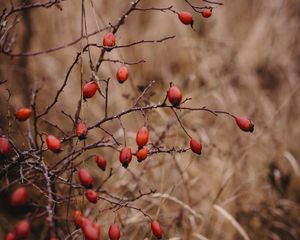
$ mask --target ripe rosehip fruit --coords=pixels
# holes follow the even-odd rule
[[[61,150],[61,141],[59,139],[52,135],[48,135],[46,138],[46,142],[48,149],[56,153],[60,152]]]
[[[124,147],[121,151],[119,157],[119,159],[121,163],[124,168],[127,168],[129,164],[131,161],[132,157],[132,153],[130,148],[126,147]]]
[[[96,191],[92,190],[87,190],[85,193],[85,195],[88,201],[90,201],[92,203],[97,203],[98,197],[98,193]]]
[[[158,221],[152,221],[151,224],[151,228],[153,235],[157,237],[159,239],[163,238],[162,237],[162,231],[160,227],[160,225]]]
[[[12,206],[21,206],[25,204],[27,200],[27,192],[26,188],[22,187],[17,188],[13,193],[12,193],[10,198],[10,202]]]
[[[140,162],[146,159],[148,155],[148,149],[147,147],[143,147],[137,151],[136,155],[138,162]]]
[[[212,15],[212,9],[210,8],[205,8],[201,13],[203,17],[208,18]]]
[[[82,229],[85,236],[86,240],[99,240],[100,234],[99,228],[96,226],[92,224],[88,224]]]
[[[190,142],[190,147],[193,152],[200,155],[202,150],[202,144],[198,141],[194,139],[191,139]]]
[[[4,155],[2,156],[8,155],[10,150],[10,146],[9,142],[7,138],[3,136],[0,136],[0,155]]]
[[[136,142],[139,147],[142,147],[147,144],[149,137],[149,131],[147,127],[141,127],[143,128],[139,129],[136,135]]]
[[[182,99],[182,94],[179,88],[178,88],[174,86],[170,87],[167,93],[167,96],[169,101],[172,105],[176,107],[177,106],[179,106]]]
[[[254,125],[248,118],[242,117],[236,117],[236,122],[239,128],[244,131],[247,132],[253,132],[254,130]]]
[[[94,96],[98,89],[98,85],[97,82],[93,81],[91,81],[89,82],[85,84],[84,83],[83,90],[83,98],[85,99],[90,98]]]
[[[32,110],[28,108],[20,108],[15,114],[16,119],[20,121],[24,121],[28,119],[31,116]]]
[[[181,22],[186,25],[193,25],[193,17],[191,13],[184,11],[178,13],[178,17]]]
[[[81,168],[78,172],[78,176],[80,181],[82,185],[86,187],[90,187],[92,185],[93,181],[93,179],[91,175],[88,170]]]
[[[10,232],[6,234],[5,239],[6,240],[16,240],[16,237],[14,233]]]
[[[125,82],[128,78],[129,72],[128,74],[128,69],[124,66],[120,68],[117,72],[116,77],[119,83],[121,83],[121,84]]]
[[[30,224],[28,220],[22,220],[20,221],[19,221],[16,227],[16,231],[15,229],[17,239],[19,239],[28,238],[30,233]]]
[[[97,162],[98,167],[104,171],[105,171],[107,163],[107,160],[101,156],[100,155],[96,155],[95,158],[96,164]]]
[[[81,224],[80,225],[81,229],[83,229],[88,225],[92,225],[92,221],[90,219],[83,217],[81,217]]]
[[[86,138],[88,131],[88,129],[85,123],[83,122],[79,122],[76,129],[76,134],[79,140],[82,140]]]
[[[76,210],[73,214],[74,221],[77,226],[81,226],[82,222],[82,213],[80,211]]]
[[[119,240],[120,238],[120,230],[118,224],[111,224],[109,230],[109,236],[110,240]]]
[[[108,47],[114,47],[116,43],[116,39],[113,33],[110,32],[106,34],[105,35],[103,39],[103,46]]]

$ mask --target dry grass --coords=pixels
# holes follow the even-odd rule
[[[182,118],[190,133],[204,142],[204,149],[200,158],[189,152],[178,155],[161,155],[153,157],[143,164],[133,163],[127,171],[119,167],[117,154],[107,149],[99,151],[109,159],[109,166],[117,169],[117,173],[104,187],[121,196],[130,196],[138,189],[142,190],[157,189],[157,194],[139,200],[135,205],[161,221],[167,239],[274,239],[300,239],[300,177],[299,173],[300,105],[299,61],[300,57],[300,2],[296,0],[276,0],[254,1],[224,0],[225,6],[217,8],[210,19],[205,20],[195,15],[195,32],[179,23],[175,15],[168,13],[138,13],[131,16],[117,35],[118,42],[125,43],[142,39],[155,39],[174,34],[176,38],[165,43],[145,45],[123,50],[113,51],[110,56],[131,61],[146,59],[146,64],[130,67],[130,81],[121,86],[113,80],[109,107],[111,113],[121,111],[133,103],[122,95],[138,96],[137,86],[144,85],[155,79],[154,95],[147,100],[154,103],[162,99],[162,89],[167,89],[170,80],[182,88],[186,97],[193,97],[188,106],[207,106],[211,108],[229,111],[235,114],[249,116],[255,124],[254,134],[246,134],[238,130],[232,119],[222,116],[216,118],[206,113],[189,113]],[[10,59],[0,55],[0,78],[9,80],[7,85],[12,91],[11,107],[15,108],[29,104],[31,89],[38,85],[43,85],[39,99],[39,110],[44,107],[60,85],[81,44],[79,44],[57,52],[36,57]],[[18,40],[16,51],[22,51],[22,37],[28,39],[28,52],[45,49],[69,42],[80,35],[80,0],[68,0],[61,4],[63,11],[53,8],[45,10],[34,10],[30,16],[31,33],[28,37],[27,26],[19,27],[22,34]],[[60,103],[47,119],[60,125],[63,129],[70,131],[67,119],[58,112],[62,109],[74,115],[80,91],[80,68],[72,73],[68,87],[60,99]],[[126,7],[129,1],[95,1],[95,16],[88,0],[86,0],[89,31],[97,30],[97,26],[115,20]],[[119,220],[124,224],[123,239],[142,239],[149,234],[147,219],[139,213],[124,209],[119,211]],[[104,116],[102,99],[98,97],[84,104],[83,117],[90,124]],[[164,128],[167,121],[173,117],[172,112],[159,110],[150,114],[151,136],[156,137]],[[127,131],[128,144],[133,146],[136,129],[144,124],[141,114],[133,114],[122,119]],[[169,131],[166,145],[187,146],[188,140],[176,122]],[[278,181],[270,182],[271,168],[275,163],[281,175],[289,176],[290,181],[286,188],[278,188]],[[97,215],[104,234],[115,215],[111,213],[99,215],[97,210],[105,207],[101,203],[90,211]],[[182,1],[161,1],[147,0],[147,5],[173,6],[177,9],[189,9]],[[98,77],[114,76],[119,64],[103,64]],[[116,135],[121,139],[123,134],[116,122],[105,126],[114,130]],[[7,125],[3,114],[7,107],[1,104],[1,127]],[[103,131],[94,131],[89,134],[93,140],[103,136]],[[88,79],[90,75],[87,63],[83,69],[84,79]],[[101,42],[102,34],[91,37],[90,42]],[[6,93],[1,85],[1,103],[5,102]],[[89,165],[100,181],[107,176],[101,175]],[[2,225],[7,223],[5,214],[1,216]],[[83,199],[78,199],[79,206]]]

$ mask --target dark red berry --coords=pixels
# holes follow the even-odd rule
[[[46,138],[46,142],[48,149],[56,153],[60,152],[61,150],[61,141],[57,138],[55,136],[49,135]]]
[[[160,227],[160,225],[158,221],[152,221],[151,224],[151,228],[153,235],[157,237],[159,239],[163,238],[162,237],[162,231]]]
[[[28,238],[30,233],[30,224],[28,220],[22,220],[20,221],[19,221],[16,227],[16,231],[15,229],[17,239],[21,239]]]
[[[17,188],[13,193],[12,193],[10,198],[10,202],[12,206],[21,206],[25,204],[27,200],[27,192],[26,188],[22,187]]]
[[[184,11],[178,13],[178,17],[183,24],[188,25],[193,25],[193,17],[191,13]]]
[[[113,33],[110,32],[106,34],[105,35],[103,39],[103,46],[108,47],[114,47],[116,43],[116,39]]]
[[[119,82],[120,83],[124,83],[128,78],[129,72],[128,74],[128,69],[124,66],[122,67],[118,70],[118,71],[116,75],[117,79]]]
[[[28,119],[31,116],[32,110],[28,108],[20,108],[15,114],[16,119],[20,121],[24,121]]]
[[[190,147],[193,152],[200,155],[202,150],[202,144],[198,141],[194,139],[191,139],[190,142]]]
[[[85,123],[83,122],[79,122],[76,129],[76,134],[79,140],[82,140],[86,138],[88,131],[88,129]]]
[[[80,181],[83,186],[90,187],[92,185],[93,181],[93,179],[91,175],[88,170],[81,168],[78,172],[78,176]]]
[[[182,93],[181,93],[180,89],[174,86],[173,86],[171,87],[170,87],[167,93],[167,96],[170,103],[174,106],[179,106],[181,101],[182,101]]]
[[[137,151],[136,155],[138,162],[140,162],[146,159],[148,155],[148,149],[147,147],[143,147]]]
[[[98,193],[96,191],[92,190],[87,190],[85,193],[86,198],[92,203],[97,203],[98,197]]]
[[[212,15],[212,9],[210,8],[205,8],[201,13],[203,17],[208,18]]]
[[[248,118],[242,117],[236,117],[236,122],[239,128],[244,131],[247,132],[253,132],[254,130],[254,125]]]
[[[105,171],[107,163],[107,160],[101,156],[100,155],[96,155],[95,158],[96,164],[97,162],[98,167],[104,171]]]
[[[5,156],[8,155],[10,150],[10,146],[9,142],[7,138],[3,136],[0,136],[0,157],[1,155]]]
[[[147,127],[141,127],[143,128],[139,129],[136,135],[136,142],[139,147],[142,147],[147,144],[149,137],[149,131]]]
[[[97,82],[93,81],[91,81],[89,82],[85,84],[84,83],[83,90],[83,97],[84,99],[93,97],[97,91],[98,90],[98,86]]]
[[[120,238],[120,230],[118,224],[111,224],[109,230],[109,236],[110,240],[119,240]]]
[[[131,161],[132,157],[132,153],[130,148],[126,147],[124,147],[121,151],[119,157],[119,159],[121,163],[124,168],[127,168],[129,164]]]

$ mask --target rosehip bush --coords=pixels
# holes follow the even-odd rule
[[[167,195],[155,195],[160,186],[143,191],[139,188],[139,182],[153,183],[151,178],[142,181],[143,171],[151,171],[151,164],[159,165],[155,160],[166,154],[173,156],[189,152],[193,153],[192,157],[200,161],[202,155],[206,154],[206,146],[192,129],[188,127],[182,116],[187,113],[205,112],[215,117],[222,115],[237,125],[242,131],[253,132],[255,126],[248,118],[238,117],[232,113],[214,110],[207,107],[193,107],[188,104],[193,100],[179,82],[177,87],[171,81],[169,86],[160,87],[153,94],[160,100],[154,101],[150,93],[155,81],[145,82],[145,86],[136,86],[134,68],[145,62],[144,60],[134,62],[128,61],[125,55],[117,59],[111,57],[119,49],[130,49],[137,45],[148,44],[164,44],[176,37],[172,35],[159,38],[157,32],[151,40],[145,40],[144,36],[134,35],[135,41],[127,43],[118,30],[128,23],[126,18],[133,17],[135,12],[150,14],[154,11],[161,14],[170,13],[169,18],[176,18],[176,23],[192,26],[195,21],[193,15],[201,15],[206,18],[211,17],[213,8],[222,4],[205,0],[202,5],[195,5],[190,1],[184,1],[191,12],[171,6],[167,7],[143,5],[145,0],[126,1],[127,8],[120,10],[120,17],[100,28],[97,19],[98,31],[87,34],[88,25],[85,7],[89,1],[82,1],[81,38],[69,44],[35,53],[20,53],[28,57],[56,52],[80,42],[80,51],[75,53],[70,66],[65,70],[66,74],[60,86],[46,98],[46,106],[39,105],[40,90],[47,87],[47,83],[32,90],[30,106],[13,111],[13,105],[8,106],[7,123],[1,126],[0,139],[1,175],[1,191],[8,192],[10,205],[17,208],[19,212],[19,222],[10,222],[5,229],[6,239],[28,239],[32,234],[32,239],[76,239],[79,235],[88,240],[99,240],[101,235],[114,240],[118,240],[125,232],[127,220],[129,224],[135,221],[134,214],[138,214],[144,218],[135,227],[143,229],[135,239],[143,239],[153,236],[159,240],[167,236],[168,228],[173,228],[175,224],[169,224],[163,220],[163,215],[155,215],[156,209],[142,207],[137,203],[143,198],[150,202],[152,197],[160,196],[169,198],[195,214],[189,207]],[[1,16],[1,25],[11,23],[11,29],[18,23],[14,19],[20,12],[33,11],[37,8],[51,9],[55,7],[64,11],[63,1],[51,0],[42,2],[24,2],[6,9]],[[114,96],[128,90],[130,86],[141,91],[136,98],[123,94],[124,98],[133,102],[124,110],[118,111],[111,108],[111,102]],[[6,34],[1,30],[1,38],[5,39],[5,43],[1,42],[2,53],[14,58],[14,34]],[[177,125],[175,133],[184,132],[183,136],[171,146],[166,143],[171,127]],[[77,67],[80,71],[80,91],[68,91]],[[165,123],[160,127],[149,114],[162,111],[169,112],[164,115]],[[77,99],[73,109],[66,108],[61,96],[67,92],[72,100]],[[110,65],[117,64],[119,69],[109,76],[104,70],[103,63]],[[130,117],[135,113],[143,117],[130,119],[135,128],[132,133],[123,118]],[[57,115],[70,123],[63,125],[52,121],[52,115]],[[39,221],[43,221],[43,231],[33,231]],[[120,186],[119,192],[105,184],[112,182]],[[103,115],[91,114],[96,108],[101,108]],[[122,179],[123,174],[129,174],[134,180]],[[98,219],[106,217],[115,221],[105,222]],[[116,79],[120,84],[115,85],[111,79]],[[9,89],[9,93],[13,93],[14,89]],[[132,161],[133,155],[138,161]],[[1,86],[7,84],[1,81]],[[169,168],[169,174],[174,170]]]

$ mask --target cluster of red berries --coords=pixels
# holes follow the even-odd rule
[[[190,25],[192,26],[194,22],[193,17],[191,13],[186,11],[182,11],[178,13],[178,17],[181,22],[186,25]],[[212,14],[212,8],[210,7],[206,7],[201,11],[201,15],[205,18],[209,18]]]

